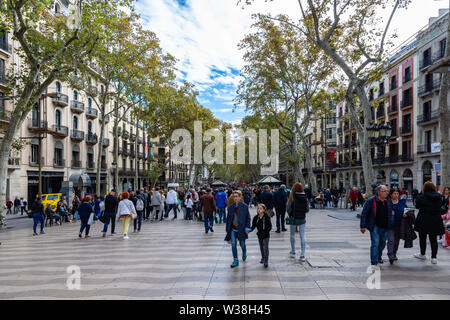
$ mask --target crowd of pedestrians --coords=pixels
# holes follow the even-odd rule
[[[224,240],[231,244],[233,260],[231,267],[235,269],[239,264],[237,244],[242,248],[242,262],[247,258],[246,241],[250,232],[256,230],[261,253],[261,264],[268,268],[269,260],[269,241],[272,228],[272,218],[275,217],[276,234],[287,231],[286,225],[290,225],[290,257],[296,258],[295,237],[299,234],[300,252],[299,259],[302,263],[306,261],[306,215],[317,203],[317,199],[311,195],[311,188],[296,182],[291,190],[282,185],[275,190],[267,185],[263,187],[244,187],[185,189],[170,188],[166,190],[142,188],[136,191],[130,190],[119,194],[113,189],[104,197],[86,195],[83,199],[75,195],[72,204],[72,209],[68,208],[64,198],[54,211],[49,205],[46,209],[39,198],[35,200],[30,209],[33,220],[33,235],[37,235],[37,227],[40,223],[40,233],[44,235],[44,223],[47,215],[58,214],[60,224],[63,219],[70,221],[80,220],[81,224],[78,236],[88,238],[91,225],[97,220],[103,223],[102,237],[106,237],[109,226],[111,235],[116,235],[116,222],[121,221],[123,229],[123,240],[129,239],[129,228],[133,223],[133,232],[140,232],[145,221],[155,223],[169,218],[171,212],[173,212],[172,220],[177,220],[181,213],[184,220],[191,221],[195,220],[203,222],[205,234],[214,233],[214,224],[225,224],[226,235]],[[361,232],[370,231],[370,259],[372,266],[383,263],[382,255],[385,247],[391,264],[398,260],[397,254],[400,240],[405,240],[405,248],[412,248],[418,232],[420,252],[413,256],[419,259],[425,260],[427,238],[431,247],[431,263],[437,264],[438,243],[450,248],[450,190],[446,187],[441,195],[436,191],[436,187],[430,182],[426,182],[421,193],[412,193],[413,202],[418,211],[417,218],[412,209],[407,207],[405,190],[393,189],[389,191],[385,185],[377,187],[375,196],[364,200],[360,223]],[[319,191],[323,196],[325,206],[336,206],[336,198],[342,197],[345,191],[335,188]],[[361,201],[358,189],[352,188],[349,197],[353,209]],[[250,211],[251,206],[256,206],[257,213],[251,220]]]
[[[417,217],[412,209],[406,207],[406,198],[402,196],[402,191],[397,189],[390,190],[384,185],[377,186],[376,194],[365,202],[361,215],[360,227],[363,234],[369,229],[371,242],[370,253],[370,258],[372,266],[384,263],[382,255],[387,244],[387,252],[390,264],[398,260],[397,253],[400,239],[403,239],[405,248],[413,248],[413,242],[417,237],[416,232],[418,233],[420,252],[413,256],[421,260],[426,260],[427,237],[431,247],[431,264],[437,264],[438,243],[441,242],[442,246],[450,248],[450,244],[447,240],[449,234],[450,224],[448,220],[450,216],[449,207],[449,188],[444,188],[443,194],[438,193],[434,184],[430,180],[424,184],[422,191],[414,199],[414,205],[418,212]]]

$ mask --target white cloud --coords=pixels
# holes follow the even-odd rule
[[[232,105],[236,87],[242,77],[231,70],[240,70],[243,66],[243,52],[237,49],[237,45],[250,30],[252,22],[251,15],[255,13],[288,14],[292,19],[297,20],[301,17],[297,0],[277,0],[273,1],[256,0],[251,6],[247,6],[243,10],[241,5],[237,5],[238,0],[186,0],[187,6],[180,6],[176,0],[138,0],[136,7],[138,13],[142,16],[144,26],[155,32],[161,41],[161,46],[178,59],[177,67],[180,71],[176,72],[178,77],[194,83],[203,98],[208,93],[207,99],[201,99],[202,103],[211,105],[214,99],[220,105]],[[437,15],[439,7],[446,7],[446,1],[433,1],[413,0],[408,10],[402,10],[394,17],[392,29],[397,31],[399,44],[421,28],[428,22],[428,18]]]

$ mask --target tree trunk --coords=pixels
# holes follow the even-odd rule
[[[316,178],[313,172],[312,166],[311,153],[311,149],[309,145],[303,144],[303,148],[305,152],[306,164],[306,168],[307,168],[309,183],[310,181],[312,195],[317,195],[318,193],[317,187]]]
[[[441,190],[446,187],[450,187],[450,146],[449,141],[450,137],[449,130],[450,116],[450,112],[448,104],[448,94],[450,82],[450,71],[442,74],[440,91],[439,98],[439,116],[440,120],[439,122],[441,142],[440,145],[441,173]],[[449,12],[447,31],[447,43],[445,57],[447,61],[450,57],[450,14]]]
[[[138,126],[140,114],[140,106],[136,117],[136,138],[134,143],[135,157],[135,186],[136,184],[135,190],[137,191],[139,187],[138,181],[139,177],[138,169],[139,171],[138,164]]]
[[[101,161],[103,149],[103,141],[105,126],[105,107],[104,105],[100,111],[100,114],[102,117],[100,132],[100,135],[98,143],[97,167],[96,178],[96,193],[100,198],[101,190]]]
[[[114,150],[113,150],[116,167],[114,173],[114,183],[117,189],[116,191],[120,192],[122,191],[119,187],[119,177],[118,170],[119,172],[118,153],[119,144],[118,133],[118,121],[117,117],[115,117],[114,124],[114,132],[113,130],[114,138]]]

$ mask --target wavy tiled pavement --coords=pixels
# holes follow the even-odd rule
[[[124,241],[120,235],[101,237],[102,226],[98,221],[91,227],[91,239],[77,238],[79,224],[67,224],[46,228],[46,234],[32,237],[30,218],[30,229],[9,230],[0,234],[0,299],[182,299],[191,300],[214,299],[262,299],[266,300],[295,299],[450,299],[450,250],[439,248],[438,265],[431,265],[430,260],[423,262],[411,257],[417,252],[418,239],[413,249],[400,248],[398,263],[392,266],[385,262],[381,269],[381,290],[369,290],[366,285],[370,243],[368,234],[362,235],[359,231],[359,221],[331,219],[327,210],[312,210],[307,219],[307,241],[313,244],[321,242],[329,245],[337,242],[348,244],[333,249],[316,245],[307,248],[307,258],[310,263],[302,264],[288,256],[290,248],[289,232],[271,234],[269,268],[265,269],[259,264],[260,254],[255,231],[247,241],[248,259],[233,270],[229,266],[232,261],[230,246],[224,242],[224,225],[216,225],[214,233],[204,234],[203,223],[179,220],[150,223],[146,221],[140,234],[130,233],[130,240]],[[71,265],[78,265],[81,269],[81,290],[68,290],[66,286],[67,275],[66,268]],[[119,222],[116,229],[120,232],[122,227]]]

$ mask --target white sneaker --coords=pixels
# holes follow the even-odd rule
[[[431,261],[432,264],[437,264],[437,259],[436,258],[432,258]]]
[[[422,260],[426,260],[426,256],[419,253],[414,254],[414,257],[419,259]]]
[[[299,260],[299,261],[303,263],[304,262],[306,262],[306,258],[303,256],[301,256]]]
[[[130,238],[128,236],[124,236],[123,239],[126,240]]]
[[[295,252],[290,252],[289,254],[291,258],[295,258]]]

